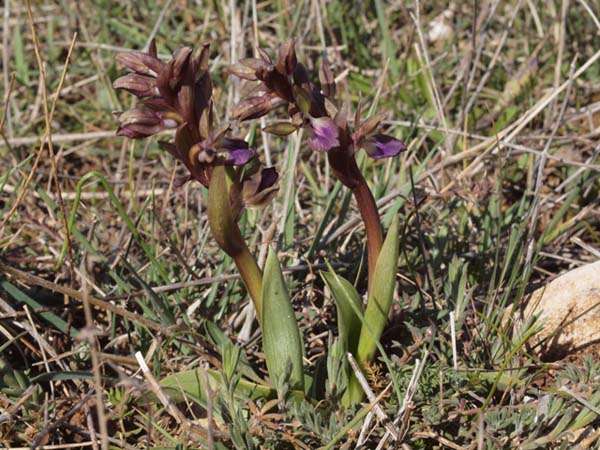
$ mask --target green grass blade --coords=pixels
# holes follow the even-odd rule
[[[22,291],[0,276],[0,287],[18,302],[24,304],[33,309],[39,309],[47,306],[40,303],[36,300]],[[74,337],[79,333],[79,330],[69,326],[62,318],[51,312],[43,312],[38,314],[57,329],[64,333]]]

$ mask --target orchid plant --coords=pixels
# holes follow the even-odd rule
[[[282,380],[298,391],[304,391],[303,347],[298,326],[275,252],[271,249],[263,273],[248,247],[238,225],[243,208],[266,205],[276,195],[278,175],[275,169],[262,167],[258,161],[257,151],[244,140],[230,135],[231,125],[219,123],[214,114],[207,44],[195,51],[187,46],[177,50],[169,62],[158,59],[156,46],[153,41],[148,51],[119,54],[116,59],[131,72],[113,82],[114,87],[125,90],[141,99],[141,106],[120,114],[117,135],[135,139],[147,138],[168,129],[175,130],[174,141],[159,140],[160,147],[171,154],[187,168],[188,174],[176,182],[177,186],[193,179],[208,188],[208,219],[214,240],[234,261],[255,307],[262,334],[267,367],[273,386],[280,386]],[[328,65],[324,61],[319,70],[319,83],[313,83],[305,65],[298,61],[293,40],[279,47],[277,61],[273,61],[266,51],[259,49],[259,58],[245,59],[228,68],[229,73],[257,84],[251,96],[242,100],[234,110],[234,119],[245,121],[259,118],[277,109],[286,108],[288,120],[276,122],[264,130],[276,135],[286,136],[302,128],[307,131],[306,146],[313,151],[326,153],[334,174],[353,194],[365,225],[367,239],[369,292],[365,308],[354,286],[331,269],[321,274],[332,293],[338,309],[338,324],[343,350],[355,355],[363,368],[373,361],[392,301],[398,255],[398,223],[395,219],[384,242],[379,212],[371,191],[356,162],[356,151],[362,147],[371,158],[378,159],[396,156],[406,148],[403,142],[377,131],[383,119],[381,114],[362,120],[360,104],[354,116],[353,129],[348,122],[349,107],[336,98],[336,81]],[[343,400],[347,405],[363,399],[363,391],[347,366],[349,381]]]

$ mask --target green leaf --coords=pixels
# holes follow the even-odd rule
[[[221,375],[219,371],[212,369],[193,369],[172,374],[162,379],[160,383],[171,400],[175,402],[183,401],[186,396],[202,405],[206,408],[207,392],[207,380],[209,384],[211,391],[217,395],[227,393],[227,387],[223,384]],[[266,399],[276,398],[276,393],[274,389],[265,385],[249,381],[245,379],[240,379],[236,384],[234,392],[235,397],[245,402],[249,398],[256,400],[261,398]],[[304,392],[296,390],[291,392],[293,399],[300,400],[304,398]]]
[[[365,322],[362,327],[357,351],[358,361],[361,365],[372,360],[377,348],[377,344],[386,324],[393,297],[399,252],[399,220],[397,215],[393,220],[388,232],[378,259],[372,285],[372,289],[369,293],[365,315]]]
[[[371,290],[369,294],[363,322],[361,329],[357,351],[357,361],[362,368],[374,358],[384,328],[386,324],[393,297],[399,252],[399,218],[395,216],[389,229],[377,262]],[[364,394],[356,378],[352,376],[349,383],[349,387],[344,400],[344,404],[354,404],[361,401]]]
[[[263,345],[268,371],[274,386],[280,386],[283,377],[288,377],[291,388],[303,390],[304,385],[303,368],[303,347],[298,326],[275,251],[269,248],[263,279],[262,301],[263,313],[262,317]]]
[[[333,269],[329,266],[329,271],[321,271],[321,276],[331,292],[336,305],[338,318],[338,332],[343,348],[344,352],[356,353],[361,326],[361,320],[358,313],[362,311],[362,304],[360,296],[352,284],[341,276],[337,275]]]
[[[218,394],[227,392],[220,373],[213,369],[196,369],[175,373],[164,378],[159,383],[164,389],[170,399],[175,402],[183,401],[187,397],[195,401],[206,408],[207,404],[207,382],[210,386],[211,392]],[[237,383],[234,394],[238,399],[246,399],[249,397],[253,399],[274,397],[276,392],[265,386],[242,379]]]

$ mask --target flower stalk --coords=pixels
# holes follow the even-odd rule
[[[264,130],[280,136],[290,134],[300,128],[305,128],[308,132],[307,145],[314,151],[326,153],[334,174],[353,194],[365,226],[367,240],[369,287],[372,285],[376,263],[380,254],[383,240],[382,227],[376,203],[368,184],[357,165],[355,156],[357,149],[363,148],[371,158],[378,159],[396,156],[407,147],[402,142],[390,136],[375,132],[384,118],[380,114],[361,121],[360,104],[356,111],[353,132],[347,124],[347,107],[338,108],[335,96],[336,88],[335,78],[326,62],[321,65],[319,72],[319,85],[312,84],[307,69],[297,59],[294,47],[295,42],[291,41],[280,46],[276,63],[263,49],[259,50],[260,58],[245,59],[229,68],[230,73],[243,79],[260,82],[253,92],[257,94],[243,100],[233,113],[240,121],[261,117],[277,108],[287,105],[290,122],[278,122]]]
[[[253,301],[259,323],[262,323],[262,273],[244,240],[238,226],[236,217],[230,201],[226,201],[230,196],[230,187],[232,181],[224,166],[214,167],[208,192],[208,215],[209,223],[213,237],[218,244],[234,261],[242,279]]]
[[[356,186],[351,189],[353,195],[356,201],[362,219],[364,223],[367,240],[368,274],[369,288],[370,290],[374,274],[376,264],[380,254],[383,242],[382,225],[376,203],[372,193],[365,179],[361,174],[361,178]]]
[[[131,71],[115,81],[113,87],[123,89],[140,98],[143,108],[135,108],[120,114],[117,134],[134,139],[146,138],[169,128],[176,129],[174,142],[158,141],[161,148],[169,152],[187,168],[189,174],[177,180],[176,184],[180,186],[189,180],[196,180],[208,188],[208,218],[212,234],[220,248],[233,259],[254,304],[260,323],[262,315],[262,273],[244,240],[237,223],[242,210],[247,207],[262,206],[268,203],[276,193],[277,173],[273,168],[260,168],[256,158],[256,151],[243,140],[229,136],[230,126],[217,124],[212,107],[212,83],[208,70],[208,46],[204,45],[196,51],[184,46],[176,51],[170,61],[164,62],[157,57],[157,49],[153,41],[147,53],[133,52],[118,55],[117,60]]]

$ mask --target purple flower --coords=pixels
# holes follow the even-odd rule
[[[221,144],[221,148],[225,153],[225,157],[223,161],[223,165],[229,165],[240,166],[245,164],[252,160],[256,155],[255,149],[249,147],[248,143],[246,141],[239,139],[227,138],[223,138]]]
[[[196,51],[189,47],[182,47],[175,52],[171,60],[164,62],[158,59],[155,45],[153,41],[148,53],[134,52],[117,55],[117,60],[132,71],[114,82],[113,87],[127,90],[134,95],[142,98],[141,102],[145,109],[133,109],[119,115],[118,135],[136,139],[148,137],[168,128],[177,128],[174,142],[160,142],[159,145],[183,163],[189,171],[192,177],[208,188],[213,170],[215,165],[241,166],[246,164],[256,157],[256,152],[245,141],[227,136],[229,125],[220,126],[216,124],[212,107],[212,84],[208,69],[208,46],[204,45]],[[255,108],[271,108],[280,101],[274,97],[268,97],[264,106],[259,103],[249,105],[250,109]],[[182,183],[190,177],[182,177]],[[253,115],[257,111],[249,111]]]
[[[391,157],[398,155],[402,151],[406,150],[406,146],[403,142],[385,134],[375,134],[368,137],[362,142],[362,146],[370,157],[374,159],[379,159]]]
[[[265,168],[261,168],[259,164],[255,164],[251,168],[247,170],[241,181],[232,185],[231,195],[232,205],[237,217],[245,207],[263,207],[270,202],[275,195],[278,189],[277,183],[278,179],[278,173],[274,167]]]
[[[340,144],[339,139],[339,131],[337,126],[333,120],[327,117],[313,118],[309,118],[309,123],[308,127],[310,136],[307,141],[310,148],[315,151],[322,152],[327,152],[333,148],[339,147]]]
[[[361,122],[360,117],[361,108],[359,103],[355,117],[356,129],[352,136],[355,147],[360,148],[364,148],[368,155],[374,159],[379,159],[396,156],[401,152],[406,150],[406,146],[403,142],[385,134],[375,133],[384,118],[383,114],[376,114]]]

